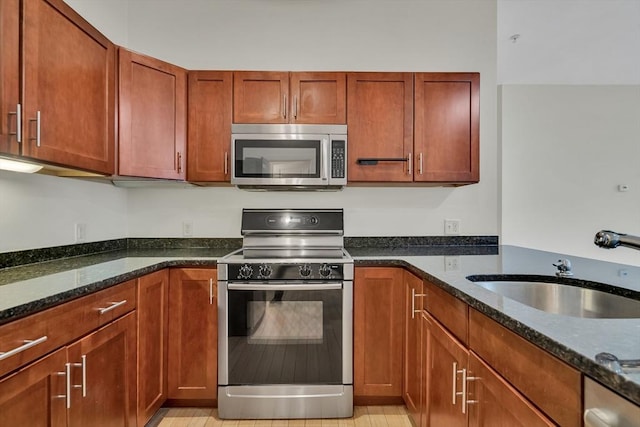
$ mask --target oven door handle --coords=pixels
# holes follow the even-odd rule
[[[322,290],[341,290],[343,287],[342,283],[331,283],[309,284],[302,284],[298,283],[288,284],[264,284],[242,283],[227,284],[227,290],[259,291],[268,290],[278,291],[297,290],[309,291]]]

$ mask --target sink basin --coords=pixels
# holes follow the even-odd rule
[[[640,318],[640,301],[618,295],[607,293],[602,291],[565,284],[549,282],[504,280],[483,281],[473,281],[477,285],[508,298],[545,312],[575,317],[590,318]]]

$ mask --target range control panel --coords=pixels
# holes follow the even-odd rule
[[[238,264],[228,264],[228,281],[256,281],[279,280],[314,281],[341,280],[344,278],[344,265],[340,263],[240,263]]]

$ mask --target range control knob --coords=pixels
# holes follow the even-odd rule
[[[250,265],[246,264],[242,266],[241,266],[239,270],[239,278],[242,279],[246,279],[251,278],[251,277],[253,273],[253,269]]]
[[[323,277],[328,277],[331,275],[332,271],[328,264],[323,264],[319,269],[319,274]]]
[[[272,268],[271,266],[267,264],[264,264],[259,267],[259,275],[263,277],[264,278],[268,278],[273,272]]]
[[[308,277],[311,275],[312,271],[310,266],[305,264],[299,267],[299,272],[302,277]]]

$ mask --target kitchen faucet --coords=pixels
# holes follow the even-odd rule
[[[603,230],[596,233],[594,240],[594,242],[597,246],[609,249],[618,247],[619,246],[624,246],[638,250],[640,250],[640,236],[636,236],[618,233],[608,230]]]

